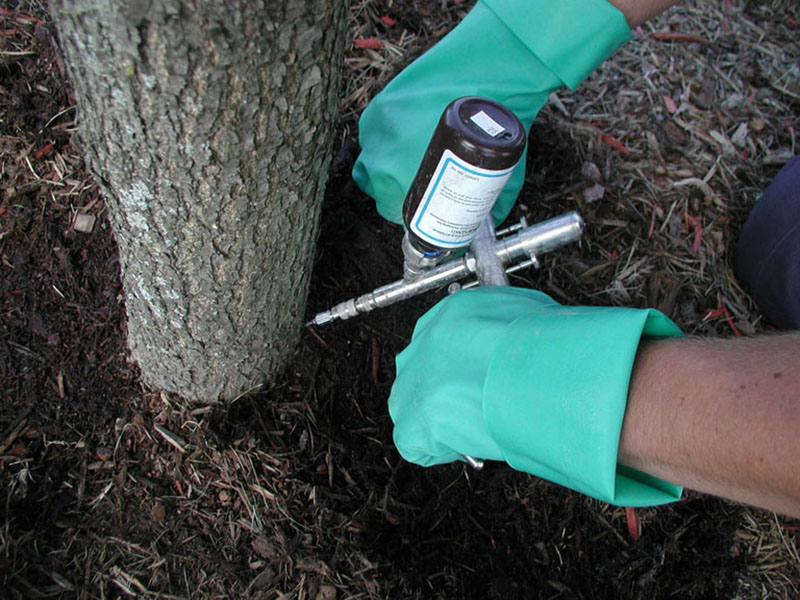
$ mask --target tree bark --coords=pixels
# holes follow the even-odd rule
[[[147,384],[204,402],[233,398],[275,374],[290,356],[298,340],[306,297],[337,109],[346,20],[347,3],[336,0],[52,0],[51,5],[77,100],[80,138],[88,164],[104,195],[119,248],[128,323],[128,344]]]

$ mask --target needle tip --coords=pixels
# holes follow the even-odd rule
[[[318,313],[312,320],[308,321],[305,325],[307,327],[313,325],[322,325],[333,321],[333,316],[330,310]]]

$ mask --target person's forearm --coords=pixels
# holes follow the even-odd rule
[[[650,18],[659,14],[680,0],[609,0],[609,2],[621,11],[625,16],[629,26],[633,29]]]
[[[791,515],[800,517],[800,332],[759,338],[724,340],[705,340],[679,339],[646,343],[639,349],[632,376],[619,451],[619,462],[692,489]]]

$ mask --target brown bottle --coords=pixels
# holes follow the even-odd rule
[[[498,103],[486,98],[476,97],[463,97],[453,101],[445,110],[436,128],[404,202],[403,215],[411,244],[427,256],[436,256],[444,250],[456,249],[470,244],[482,222],[489,213],[522,154],[526,143],[526,135],[523,125],[513,113]]]

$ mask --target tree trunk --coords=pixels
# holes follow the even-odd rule
[[[298,342],[329,158],[332,128],[337,112],[347,4],[338,0],[52,0],[51,5],[77,100],[80,137],[87,162],[104,194],[119,247],[128,321],[128,344],[147,384],[205,402],[235,397],[280,370]]]

